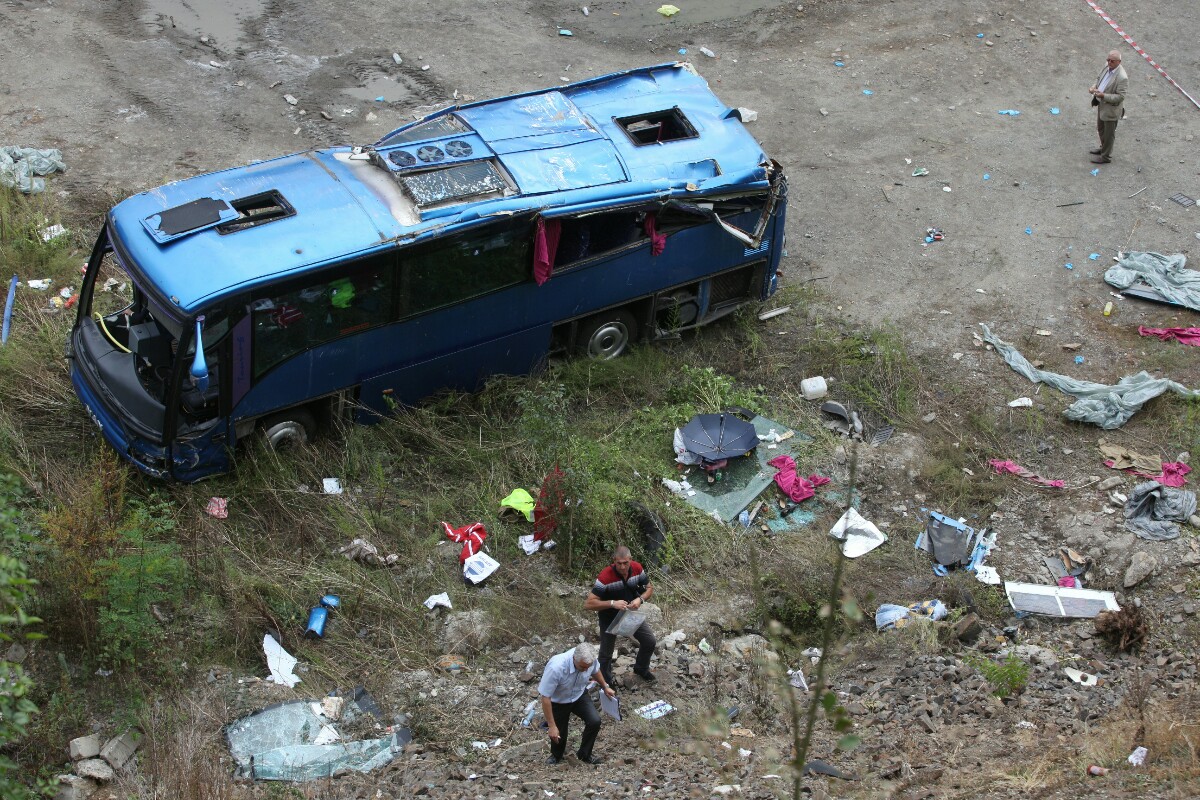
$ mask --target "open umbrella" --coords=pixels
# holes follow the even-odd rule
[[[687,450],[707,461],[717,461],[743,455],[754,449],[759,443],[756,430],[752,424],[733,415],[721,413],[722,414],[700,414],[693,417],[681,430],[683,443]]]

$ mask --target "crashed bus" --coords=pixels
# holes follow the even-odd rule
[[[75,391],[109,443],[125,458],[150,475],[192,481],[230,469],[237,444],[260,431],[273,447],[309,440],[320,423],[347,416],[365,422],[443,389],[474,390],[490,375],[529,373],[558,351],[614,358],[636,340],[662,338],[712,321],[774,293],[783,245],[787,190],[784,175],[742,123],[742,111],[723,105],[688,64],[665,64],[608,75],[552,89],[449,107],[385,135],[374,145],[318,149],[181,180],[128,198],[109,210],[88,263],[67,351]]]

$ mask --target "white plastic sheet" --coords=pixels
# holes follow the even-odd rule
[[[1104,277],[1106,282],[1119,289],[1126,289],[1139,281],[1147,284],[1164,297],[1172,302],[1200,312],[1200,272],[1186,269],[1186,256],[1179,254],[1168,256],[1155,252],[1131,252],[1125,254],[1118,263],[1107,270]]]
[[[272,682],[291,688],[300,682],[300,678],[292,672],[298,660],[285,650],[270,634],[264,636],[263,647]]]
[[[853,508],[849,508],[829,532],[831,536],[844,542],[842,549],[843,555],[849,558],[856,558],[876,548],[885,542],[888,537],[884,534],[872,523],[863,517]]]

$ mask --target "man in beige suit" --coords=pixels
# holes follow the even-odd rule
[[[1107,65],[1089,91],[1092,96],[1092,105],[1097,107],[1097,128],[1101,146],[1090,151],[1093,163],[1111,163],[1117,125],[1124,116],[1123,103],[1128,84],[1128,76],[1121,64],[1121,54],[1115,50],[1107,55]]]

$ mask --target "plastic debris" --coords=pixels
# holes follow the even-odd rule
[[[425,600],[423,604],[429,611],[441,606],[452,610],[452,605],[448,593],[444,592],[443,593],[432,595]]]
[[[13,187],[25,194],[36,194],[45,190],[45,180],[42,176],[58,171],[66,171],[66,166],[59,149],[42,149],[14,146],[0,147],[0,186]]]
[[[220,519],[224,519],[228,517],[228,512],[227,508],[228,502],[226,498],[216,497],[211,497],[205,509],[206,513],[215,518]]]
[[[286,651],[275,638],[268,634],[264,636],[263,647],[270,675],[269,681],[292,688],[300,682],[300,678],[294,674],[293,669],[297,662],[296,658]]]
[[[1098,765],[1088,765],[1087,774],[1091,776],[1105,776],[1109,771],[1109,769]]]
[[[984,173],[981,180],[988,181],[992,178],[991,177],[989,173]]]
[[[1032,399],[1028,397],[1019,397],[1007,403],[1007,405],[1012,408],[1025,407],[1031,407],[1033,403]]]
[[[1145,284],[1167,302],[1200,311],[1200,272],[1186,268],[1187,258],[1184,254],[1166,255],[1155,252],[1126,252],[1104,275],[1104,280],[1110,285],[1121,290],[1146,288],[1140,285]]]
[[[1099,174],[1099,168],[1095,168],[1090,171],[1091,176],[1098,176]]]
[[[645,719],[651,720],[663,717],[675,710],[673,706],[663,700],[658,700],[634,710],[638,715]]]
[[[1061,110],[1057,107],[1053,107],[1049,109],[1049,113],[1053,115],[1059,115]]]
[[[674,5],[664,4],[657,9],[657,13],[665,17],[670,17],[679,13],[680,9]]]
[[[889,538],[884,534],[872,523],[866,519],[855,509],[851,506],[843,515],[834,526],[830,529],[829,534],[835,538],[843,541],[842,553],[849,558],[856,558],[867,553],[883,544]]]
[[[1012,109],[1007,109],[1005,110],[999,110],[998,114],[1013,117],[1020,115],[1020,111]]]
[[[42,291],[49,289],[52,283],[52,279],[35,279],[26,281],[26,285],[30,288]]]
[[[344,491],[339,479],[335,478],[322,478],[323,493],[328,494],[332,494],[336,495],[340,494]]]
[[[864,95],[869,96],[873,95],[873,91],[869,89],[863,89],[862,92]]]
[[[1026,227],[1024,231],[1025,235],[1032,235],[1034,230],[1030,227]]]
[[[566,37],[573,37],[573,32],[568,29],[561,29],[558,31],[558,35]]]
[[[1074,266],[1072,262],[1068,262],[1064,264],[1064,268],[1069,270],[1073,270]]]
[[[40,229],[39,233],[43,241],[47,243],[67,233],[67,231],[63,225],[59,224],[54,224]]]
[[[843,67],[845,66],[844,62],[843,62],[839,60],[834,62],[834,66],[837,67]]]
[[[1147,748],[1143,746],[1138,746],[1127,758],[1128,763],[1134,766],[1141,766],[1143,765],[1148,754]]]
[[[707,47],[702,46],[698,49],[702,54],[710,58],[715,58],[716,54],[712,50]]]
[[[927,176],[929,173],[929,169],[922,167],[916,167],[912,173],[912,177],[916,177]]]
[[[1095,675],[1083,672],[1074,668],[1069,667],[1064,668],[1064,672],[1073,682],[1086,686],[1096,686],[1099,682],[1099,678]]]
[[[976,34],[976,38],[981,39],[985,38],[985,34],[981,32]]]

